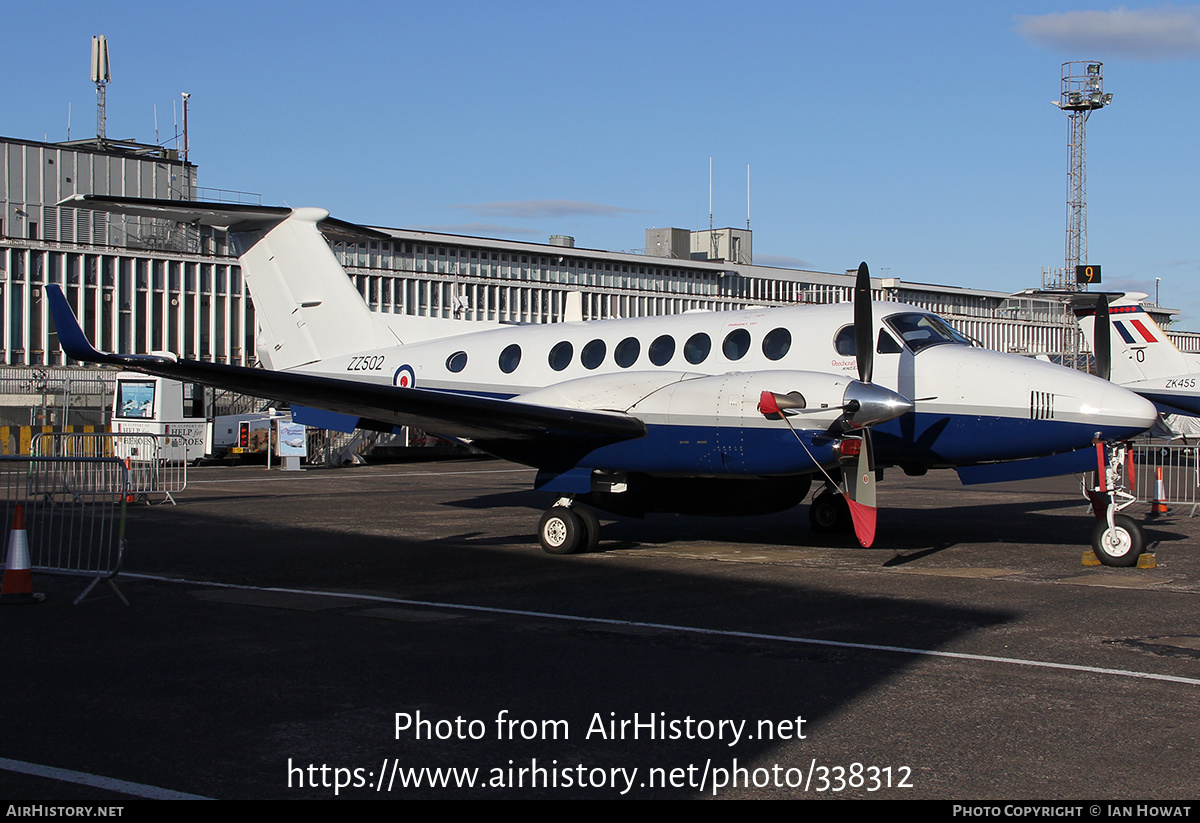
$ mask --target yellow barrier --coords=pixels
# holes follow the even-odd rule
[[[0,426],[0,453],[7,456],[18,455],[29,455],[31,442],[35,434],[50,433],[57,431],[53,426],[29,426]],[[77,433],[108,432],[110,427],[106,426],[80,425],[82,426],[69,426],[61,431]]]

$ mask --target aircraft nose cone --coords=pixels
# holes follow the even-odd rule
[[[1153,426],[1158,417],[1158,412],[1153,403],[1137,394],[1112,383],[1106,383],[1099,396],[1099,407],[1096,411],[1096,416],[1102,425],[1101,434],[1107,438],[1129,437],[1146,430]]]

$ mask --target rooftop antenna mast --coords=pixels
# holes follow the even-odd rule
[[[183,126],[183,151],[182,153],[185,164],[188,159],[189,148],[188,129],[188,109],[190,94],[186,92],[182,92]]]
[[[709,159],[708,190],[708,197],[710,232],[712,231],[713,227],[712,185],[712,158],[711,155]]]
[[[709,259],[714,260],[719,258],[720,250],[718,235],[714,230],[712,196],[712,158],[710,155],[709,162],[709,221],[710,225],[709,232],[710,244]]]
[[[746,223],[747,231],[750,231],[750,165],[747,163],[747,218]]]
[[[1078,288],[1076,272],[1080,265],[1087,265],[1086,170],[1086,123],[1091,113],[1110,104],[1113,96],[1104,92],[1103,84],[1102,63],[1098,61],[1073,61],[1062,64],[1060,100],[1051,102],[1067,114],[1069,123],[1069,157],[1065,269],[1063,273],[1064,289]]]
[[[106,144],[106,87],[111,80],[107,40],[104,35],[92,36],[91,55],[91,80],[96,85],[97,101],[97,115],[96,134],[98,143],[103,148]]]

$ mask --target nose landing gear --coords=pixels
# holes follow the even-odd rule
[[[1095,485],[1089,489],[1085,487],[1085,496],[1092,502],[1092,510],[1098,521],[1092,532],[1092,549],[1101,564],[1113,567],[1131,567],[1136,565],[1144,547],[1144,538],[1141,527],[1132,517],[1117,513],[1136,501],[1136,497],[1127,490],[1125,483],[1127,460],[1131,456],[1125,444],[1115,444],[1108,448],[1105,443],[1097,443],[1098,468]]]

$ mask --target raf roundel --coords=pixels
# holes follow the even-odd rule
[[[411,388],[415,386],[415,374],[413,369],[410,365],[406,364],[399,367],[394,374],[393,379],[393,386],[401,388]]]

